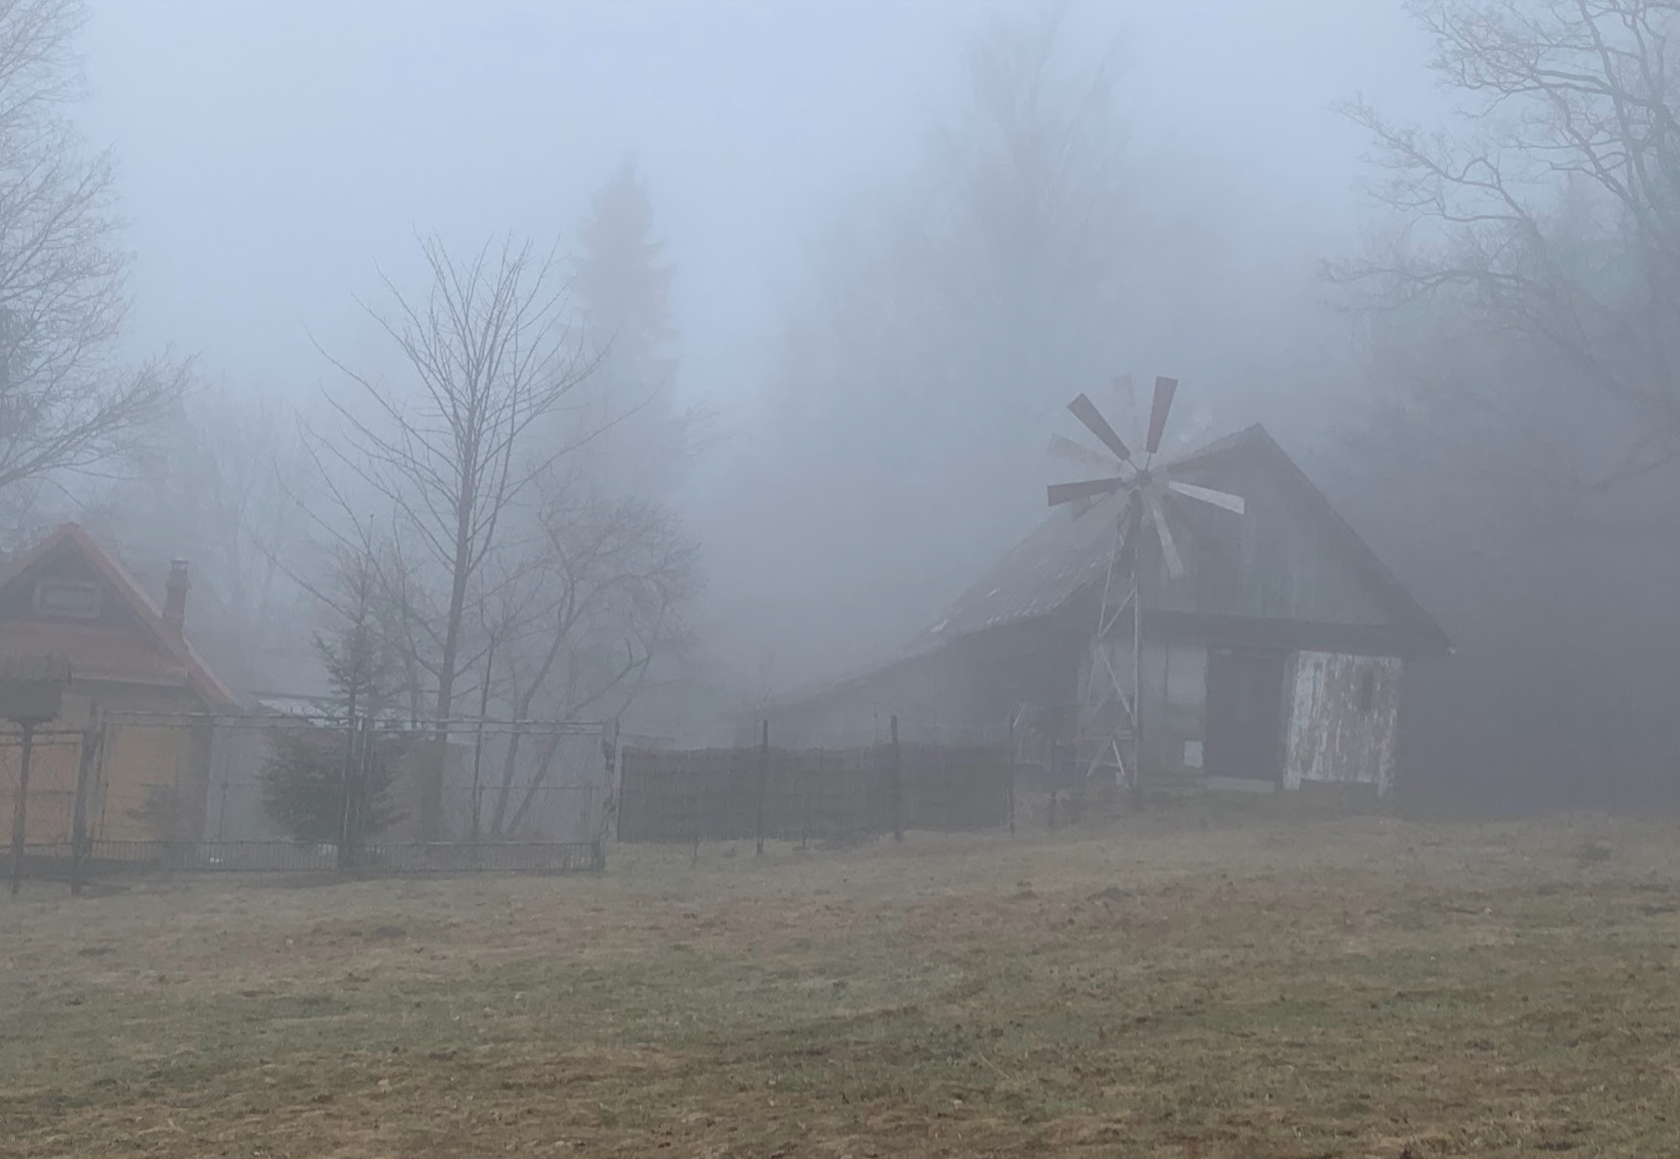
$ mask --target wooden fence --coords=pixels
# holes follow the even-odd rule
[[[1007,750],[989,747],[909,744],[885,744],[865,748],[792,750],[762,745],[742,749],[663,750],[626,747],[621,754],[617,840],[628,843],[690,843],[705,840],[771,840],[850,839],[908,830],[971,831],[1009,827],[1013,812],[1013,762]]]

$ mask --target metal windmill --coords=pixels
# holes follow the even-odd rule
[[[1158,543],[1163,567],[1173,580],[1186,572],[1172,525],[1174,504],[1185,499],[1240,515],[1246,508],[1242,497],[1185,481],[1171,460],[1157,462],[1178,383],[1176,379],[1157,376],[1141,457],[1133,451],[1083,392],[1067,408],[1106,449],[1101,451],[1058,435],[1051,438],[1050,453],[1107,473],[1102,477],[1048,486],[1050,507],[1071,506],[1075,520],[1100,505],[1114,517],[1115,531],[1104,582],[1090,676],[1079,722],[1080,740],[1097,739],[1086,776],[1111,759],[1120,780],[1135,785],[1143,746],[1142,694],[1142,643],[1143,615],[1139,567],[1140,549],[1147,535]],[[1130,692],[1117,669],[1108,642],[1129,609],[1132,622]],[[1123,399],[1132,400],[1130,375],[1116,380]],[[1174,442],[1187,447],[1191,436],[1187,433]]]

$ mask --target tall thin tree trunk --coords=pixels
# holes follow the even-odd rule
[[[421,834],[424,841],[439,841],[443,835],[443,789],[446,773],[450,718],[453,710],[453,693],[471,559],[472,465],[469,461],[463,468],[463,477],[467,479],[457,509],[455,555],[450,602],[439,674],[435,714],[434,752],[426,765],[420,794]]]

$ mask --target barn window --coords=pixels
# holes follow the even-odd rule
[[[35,592],[35,609],[38,614],[73,619],[93,619],[98,615],[100,608],[100,589],[91,583],[55,580],[42,580],[37,586]]]
[[[1362,670],[1359,688],[1359,710],[1367,713],[1373,711],[1375,705],[1376,673],[1374,668],[1367,667]]]

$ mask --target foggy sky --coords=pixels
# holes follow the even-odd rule
[[[375,261],[401,274],[417,229],[467,244],[507,229],[548,237],[573,231],[590,194],[627,150],[642,160],[678,277],[673,301],[683,336],[681,390],[743,423],[749,352],[807,240],[844,193],[905,163],[929,114],[948,96],[962,37],[999,5],[979,3],[728,3],[158,2],[96,1],[84,45],[94,97],[82,114],[92,144],[115,146],[135,266],[133,348],[199,352],[206,376],[292,398],[314,391],[327,375],[307,336],[354,355],[369,338],[351,296],[373,294]],[[1403,117],[1428,107],[1423,41],[1394,2],[1203,2],[1105,5],[1079,15],[1086,26],[1128,29],[1130,95],[1140,139],[1211,159],[1242,178],[1241,201],[1265,200],[1327,247],[1347,241],[1357,208],[1350,188],[1364,140],[1325,106],[1360,91]]]
[[[676,278],[671,301],[679,336],[676,399],[711,409],[723,439],[696,465],[680,501],[710,589],[695,618],[748,665],[772,641],[803,638],[811,671],[846,666],[889,647],[960,589],[948,575],[888,614],[879,591],[860,581],[850,595],[875,623],[830,622],[830,639],[804,629],[826,597],[790,581],[762,553],[778,537],[753,505],[767,484],[742,473],[777,381],[770,356],[784,306],[807,280],[810,253],[844,205],[915,170],[932,127],[963,106],[965,43],[1004,10],[1032,12],[1044,4],[943,0],[907,2],[554,2],[94,0],[83,44],[93,99],[80,112],[91,145],[114,147],[135,263],[131,351],[199,354],[200,379],[319,415],[321,391],[347,387],[313,344],[378,376],[404,373],[355,299],[387,304],[377,271],[418,290],[416,233],[438,233],[451,248],[474,246],[506,231],[570,245],[592,196],[627,152],[639,159]],[[1250,393],[1249,380],[1300,381],[1279,368],[1320,360],[1294,322],[1318,292],[1317,261],[1353,248],[1370,209],[1353,187],[1366,150],[1366,135],[1331,111],[1331,102],[1363,94],[1402,120],[1433,121],[1440,110],[1425,68],[1428,44],[1395,0],[1181,0],[1072,5],[1080,52],[1120,36],[1125,67],[1122,95],[1138,175],[1189,229],[1154,245],[1165,321],[1128,349],[1138,373],[1244,377],[1197,393],[1242,402],[1217,416],[1223,427],[1313,412],[1310,396]],[[910,551],[873,560],[874,570],[923,568]]]

